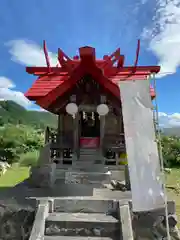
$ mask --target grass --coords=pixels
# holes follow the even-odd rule
[[[172,169],[172,170],[171,174],[167,174],[166,177],[166,183],[167,189],[168,199],[173,200],[175,201],[176,205],[176,212],[178,219],[178,226],[180,229],[180,168],[178,169]]]
[[[25,167],[31,166],[35,166],[37,165],[37,161],[39,157],[39,151],[34,151],[32,152],[28,152],[24,154],[23,153],[20,157],[20,162],[18,162],[22,165],[20,166],[27,166]]]
[[[4,175],[0,177],[0,187],[12,187],[21,182],[27,178],[28,178],[29,174],[29,167],[20,167],[16,165],[13,166],[13,167],[8,170],[7,171]]]

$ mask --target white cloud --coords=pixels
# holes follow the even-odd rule
[[[14,88],[15,86],[10,79],[6,78],[7,77],[0,76],[0,88]]]
[[[180,65],[180,0],[157,0],[157,7],[154,16],[152,20],[152,26],[145,28],[142,35],[145,40],[146,38],[149,42],[149,47],[157,57],[159,61],[159,65],[161,66],[161,74],[157,77],[162,77],[166,75],[175,73],[177,69]]]
[[[6,44],[9,48],[9,53],[12,55],[11,60],[26,66],[46,66],[45,56],[42,48],[33,42],[24,40],[12,40]],[[48,52],[51,66],[56,66],[58,62],[56,54],[54,54],[50,52]]]
[[[9,48],[9,52],[11,55],[11,60],[20,64],[27,66],[46,66],[45,56],[42,47],[39,46],[32,41],[19,39],[17,40],[13,40],[5,44]],[[0,75],[0,100],[12,100],[25,107],[29,109],[29,108],[33,106],[33,103],[32,103],[26,98],[22,92],[14,90],[15,86],[11,80],[3,76],[1,77]],[[56,66],[58,63],[57,56],[51,52],[48,52],[51,66]]]
[[[159,120],[160,126],[165,127],[180,127],[180,113],[178,113],[168,114],[163,112],[159,112]]]
[[[25,97],[23,93],[12,88],[15,88],[15,86],[11,80],[5,77],[1,76],[0,77],[0,101],[9,100],[15,101],[16,102],[21,105],[25,107],[27,107],[31,105],[31,102]]]

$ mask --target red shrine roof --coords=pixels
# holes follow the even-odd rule
[[[117,49],[114,53],[109,56],[104,56],[102,60],[96,59],[95,53],[95,49],[91,47],[83,47],[79,49],[79,56],[75,56],[72,60],[60,49],[58,49],[58,59],[60,66],[52,67],[51,68],[46,47],[45,40],[44,42],[44,50],[47,66],[48,67],[27,67],[26,70],[29,74],[33,74],[38,77],[32,86],[25,94],[25,95],[29,100],[36,101],[37,104],[47,110],[48,110],[50,105],[58,98],[62,96],[78,82],[78,80],[82,79],[86,74],[90,74],[93,78],[95,80],[106,89],[112,93],[115,97],[120,98],[120,93],[119,88],[116,84],[120,81],[133,80],[146,80],[149,75],[153,73],[157,73],[161,70],[159,66],[137,66],[140,47],[140,41],[138,41],[138,45],[137,49],[135,62],[133,66],[124,66],[124,62],[125,56],[120,54],[120,49]],[[151,97],[155,97],[155,93],[153,88],[150,88]]]

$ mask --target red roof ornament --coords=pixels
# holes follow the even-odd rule
[[[110,56],[106,55],[101,59],[96,59],[95,49],[91,47],[83,47],[79,49],[79,56],[76,56],[72,59],[67,56],[61,49],[58,49],[58,60],[60,66],[52,67],[49,59],[45,41],[43,45],[44,47],[44,51],[47,67],[27,67],[26,70],[29,74],[33,74],[39,77],[25,95],[29,100],[36,101],[37,104],[44,108],[48,110],[50,105],[59,97],[63,96],[66,92],[70,89],[81,79],[87,74],[90,74],[93,78],[96,81],[106,89],[112,93],[115,97],[120,98],[119,88],[116,84],[120,81],[133,80],[146,80],[149,75],[153,73],[157,73],[161,70],[159,66],[138,66],[138,61],[140,49],[140,40],[138,40],[136,55],[135,61],[133,66],[124,66],[124,62],[125,56],[120,54],[120,47],[113,53]],[[152,97],[156,96],[155,95],[154,91],[151,87],[150,92]]]
[[[45,39],[43,42],[43,46],[45,57],[48,70],[49,72],[50,70],[50,62],[47,49]]]

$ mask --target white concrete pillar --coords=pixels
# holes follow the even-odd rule
[[[134,239],[132,225],[132,220],[130,212],[129,203],[127,203],[123,205],[122,206],[120,200],[119,202],[119,214],[121,225],[122,234],[122,238],[118,238],[120,239],[127,240],[132,240]]]

